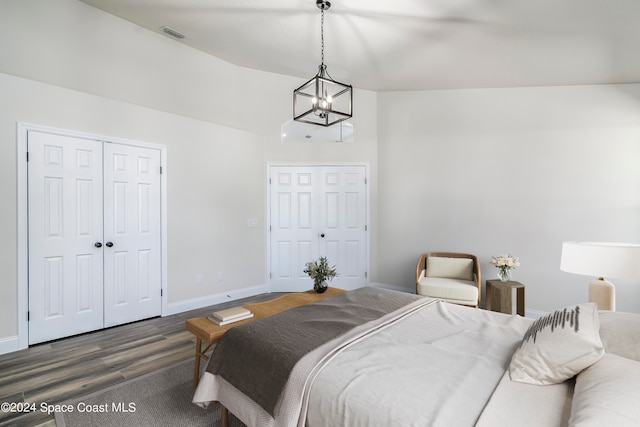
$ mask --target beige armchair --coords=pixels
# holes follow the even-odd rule
[[[416,268],[416,294],[441,299],[451,303],[478,307],[481,299],[481,274],[479,262],[475,255],[465,253],[449,252],[427,252],[420,255]]]

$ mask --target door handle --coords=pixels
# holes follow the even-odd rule
[[[324,238],[325,236],[324,232],[323,234],[322,232],[320,235],[321,238]]]
[[[101,242],[97,242],[93,245],[97,248],[101,248],[102,247],[102,243]]]
[[[105,245],[108,247],[112,247],[113,245],[113,243],[109,241],[108,243],[107,241]]]

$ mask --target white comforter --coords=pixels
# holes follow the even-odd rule
[[[322,370],[312,385],[307,417],[308,427],[341,426],[471,426],[475,424],[504,373],[531,320],[516,316],[511,316],[440,302],[430,305],[372,336],[345,349]]]
[[[439,302],[430,302],[425,307],[342,349],[323,367],[310,385],[307,411],[302,411],[302,424],[306,418],[307,427],[368,426],[451,426],[506,427],[516,424],[520,426],[565,426],[573,420],[591,419],[593,425],[603,425],[602,418],[617,420],[615,425],[638,425],[640,419],[638,382],[640,375],[640,314],[600,312],[600,333],[608,355],[578,376],[583,386],[574,392],[574,379],[551,386],[535,386],[510,381],[506,372],[511,356],[532,320]],[[223,380],[204,373],[193,401],[201,404],[218,399],[250,427],[289,425],[278,423],[258,405]],[[285,406],[295,403],[294,413],[299,406],[299,399],[287,399]],[[298,425],[297,417],[290,425]]]

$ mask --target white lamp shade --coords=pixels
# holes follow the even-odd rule
[[[567,272],[590,276],[626,279],[640,279],[640,244],[596,242],[584,242],[570,241],[563,243],[560,269]]]

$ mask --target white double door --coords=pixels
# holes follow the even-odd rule
[[[367,279],[368,255],[367,230],[368,207],[366,185],[366,167],[362,165],[346,166],[270,166],[269,171],[270,195],[270,264],[269,281],[272,291],[303,291],[313,288],[313,282],[303,271],[307,262],[326,256],[330,264],[335,266],[339,275],[329,285],[345,289],[355,289],[366,285]]]
[[[160,150],[33,131],[28,131],[29,268],[29,340],[32,344],[155,316],[161,314],[161,291]]]

